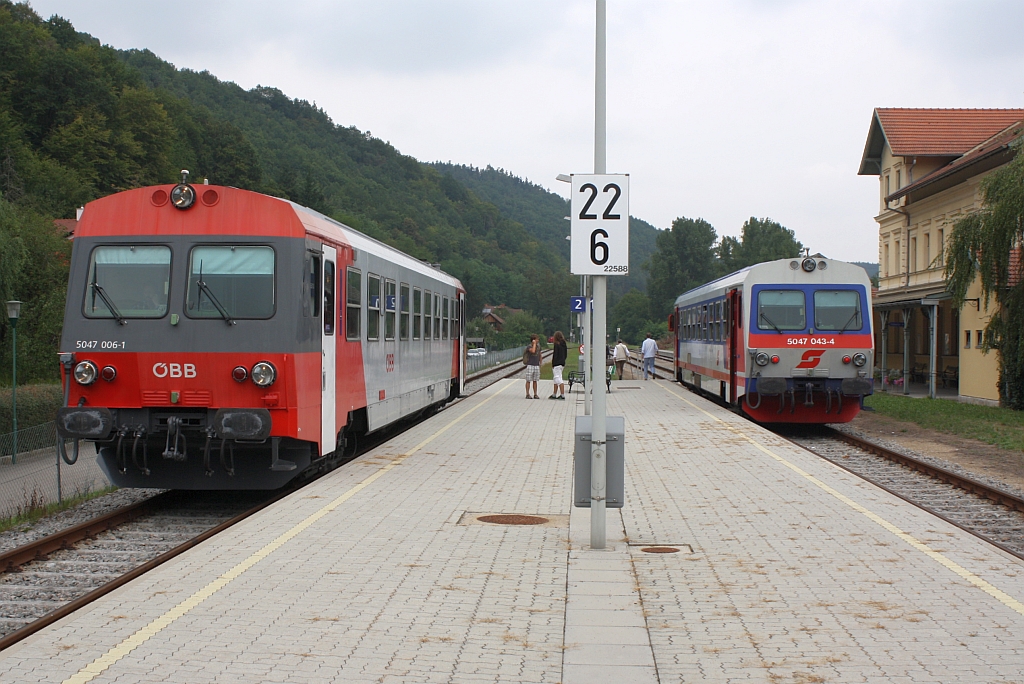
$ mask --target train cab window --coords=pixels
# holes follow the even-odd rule
[[[413,312],[412,335],[413,339],[417,340],[421,338],[422,310],[422,291],[418,288],[413,288]]]
[[[440,302],[441,298],[439,293],[434,293],[434,339],[440,339],[441,317],[441,309]]]
[[[320,300],[321,268],[321,260],[320,256],[310,255],[307,266],[307,278],[310,308],[310,312],[313,317],[319,317],[321,304]]]
[[[379,336],[381,312],[381,278],[373,274],[368,274],[367,281],[367,308],[368,312],[367,321],[367,340],[378,340]]]
[[[793,290],[761,290],[758,294],[758,306],[757,327],[762,330],[774,330],[778,332],[785,330],[803,330],[806,326],[805,300],[803,291]]]
[[[431,337],[432,319],[431,306],[432,296],[430,291],[424,291],[423,296],[423,308],[424,312],[423,329],[423,336],[424,340],[429,340]]]
[[[392,280],[385,280],[385,294],[384,298],[385,318],[385,340],[391,340],[395,339],[396,299],[396,283]]]
[[[442,317],[443,321],[442,326],[442,339],[448,339],[449,333],[449,327],[450,323],[449,318],[449,299],[446,297],[442,297]]]
[[[346,301],[347,308],[346,315],[346,336],[348,340],[357,340],[360,335],[360,328],[362,297],[361,290],[361,273],[358,269],[347,268]]]
[[[852,290],[819,290],[814,292],[814,325],[817,330],[843,332],[850,330],[859,330],[863,327],[859,293]]]
[[[324,314],[323,323],[325,335],[334,335],[334,319],[333,315],[335,300],[335,263],[325,260],[324,264],[323,283],[323,308]]]
[[[272,318],[275,308],[275,253],[271,247],[239,245],[204,245],[195,247],[191,250],[188,282],[186,296],[186,314],[193,318],[255,319]],[[312,315],[318,315],[321,302],[319,257],[311,257],[306,264],[307,288]]]
[[[399,304],[400,312],[399,329],[400,339],[405,340],[409,340],[410,328],[410,289],[408,284],[402,283],[400,286],[400,299]]]
[[[86,290],[84,315],[89,318],[161,318],[167,313],[171,251],[167,246],[99,246],[92,251]]]

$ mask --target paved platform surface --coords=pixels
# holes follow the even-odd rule
[[[589,550],[589,510],[570,508],[572,430],[581,401],[524,400],[522,381],[504,381],[441,413],[344,468],[0,655],[0,682],[724,682],[1024,682],[1024,563],[667,382],[616,381],[608,412],[627,417],[627,505],[608,512],[609,549]],[[488,512],[542,515],[550,522],[535,526],[490,525],[477,519]],[[680,553],[652,554],[641,549],[654,545],[673,545]]]

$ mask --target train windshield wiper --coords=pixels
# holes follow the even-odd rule
[[[763,313],[760,313],[760,317],[775,329],[779,334],[783,334],[783,331]]]
[[[838,334],[844,333],[847,329],[859,315],[859,311],[855,310],[848,321],[844,325],[840,330]]]
[[[103,287],[94,281],[90,284],[95,293],[99,295],[101,299],[120,325],[127,325],[127,320],[122,315],[106,293]]]
[[[202,278],[202,273],[197,281],[197,285],[201,291],[197,303],[198,309],[202,293],[206,294],[228,325],[235,325],[235,322],[213,293],[212,289],[206,284]]]

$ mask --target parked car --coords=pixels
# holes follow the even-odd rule
[[[467,350],[467,356],[483,356],[487,354],[487,350],[483,348],[475,348]]]

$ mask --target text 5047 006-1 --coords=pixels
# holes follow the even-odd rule
[[[78,340],[76,343],[76,349],[91,349],[116,350],[125,349],[127,344],[123,341],[99,340]]]

